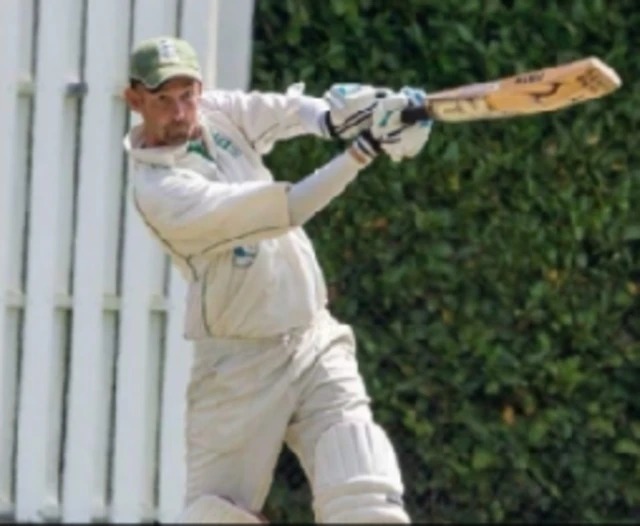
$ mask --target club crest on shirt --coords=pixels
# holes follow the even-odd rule
[[[248,245],[244,246],[238,246],[233,249],[232,263],[234,267],[239,268],[248,268],[252,265],[256,258],[258,254],[259,250],[259,245]]]
[[[212,132],[212,137],[213,141],[217,147],[229,153],[232,157],[237,158],[241,156],[242,154],[239,148],[234,144],[230,138],[223,134],[218,131]]]

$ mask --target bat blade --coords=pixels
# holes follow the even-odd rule
[[[621,79],[615,71],[597,57],[590,57],[580,60],[552,67],[527,72],[489,82],[477,83],[437,92],[427,96],[424,107],[407,109],[403,112],[402,119],[404,123],[412,123],[425,118],[447,122],[463,122],[515,117],[554,111],[580,103],[606,96],[621,86]]]

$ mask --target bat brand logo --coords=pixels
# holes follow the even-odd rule
[[[544,77],[544,73],[540,72],[532,72],[534,73],[524,74],[519,76],[515,79],[516,84],[527,84],[539,82],[543,81]]]
[[[599,75],[597,71],[592,68],[581,75],[578,76],[577,79],[581,86],[590,91],[594,93],[597,93],[601,91],[605,91],[607,89],[607,85]]]
[[[478,98],[465,99],[440,101],[432,101],[432,107],[435,112],[444,115],[449,119],[456,118],[463,120],[481,118],[493,113],[490,106],[486,99]]]
[[[559,90],[562,84],[558,82],[548,84],[545,91],[531,91],[527,93],[538,103],[544,102],[544,99],[549,98],[555,95]],[[545,86],[541,86],[539,87],[544,88]]]

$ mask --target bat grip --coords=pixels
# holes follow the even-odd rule
[[[419,121],[424,120],[430,119],[430,116],[428,110],[425,106],[418,106],[414,107],[406,108],[401,112],[401,122],[405,124],[413,124]]]

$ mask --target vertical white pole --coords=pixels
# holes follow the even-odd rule
[[[180,36],[190,42],[198,53],[203,71],[205,88],[214,88],[217,84],[218,24],[219,20],[220,2],[216,0],[202,0],[198,2],[183,0],[183,12]],[[234,39],[234,46],[237,44]]]
[[[6,0],[0,3],[0,49],[4,50],[0,54],[0,114],[3,120],[0,142],[0,291],[3,299],[0,305],[0,368],[0,445],[0,514],[9,513],[12,507],[12,473],[14,438],[13,423],[16,396],[17,360],[17,349],[9,347],[10,343],[8,333],[5,329],[8,313],[6,298],[9,282],[10,232],[14,222],[11,217],[14,209],[12,202],[13,194],[12,190],[17,164],[17,116],[19,61],[19,0]]]
[[[30,202],[30,226],[28,243],[27,294],[25,314],[24,349],[18,423],[18,438],[16,519],[20,521],[37,521],[57,511],[58,504],[57,471],[57,447],[60,439],[59,398],[62,381],[60,337],[61,328],[56,317],[55,298],[60,286],[60,264],[68,247],[61,247],[63,211],[73,203],[61,203],[64,187],[68,183],[69,173],[61,157],[69,140],[65,133],[65,90],[68,79],[70,56],[73,44],[69,35],[73,34],[73,2],[69,0],[40,3],[35,98],[36,105],[33,138],[32,190]]]
[[[159,521],[172,523],[183,508],[186,484],[185,457],[185,442],[184,438],[185,428],[186,391],[192,358],[191,345],[184,340],[183,334],[186,286],[183,278],[174,268],[171,273],[171,280],[166,343],[167,347],[165,363],[162,400],[163,400],[160,428],[161,435],[160,440],[159,515]]]
[[[81,143],[75,262],[73,307],[74,314],[69,391],[63,501],[63,522],[89,523],[96,513],[105,508],[104,484],[100,484],[104,451],[99,445],[106,439],[96,434],[104,428],[111,391],[105,388],[111,373],[109,362],[102,355],[109,352],[105,347],[103,305],[108,224],[106,195],[110,180],[119,176],[113,170],[111,139],[114,133],[112,127],[120,121],[113,118],[113,97],[115,58],[114,38],[128,38],[126,19],[122,12],[123,2],[112,1],[88,3],[85,80],[89,88],[84,104],[84,114]]]
[[[253,36],[252,32],[253,28],[252,24],[254,7],[254,0],[220,1],[216,34],[217,40],[217,87],[224,89],[239,89],[244,90],[248,88],[250,83],[251,63]]]
[[[130,192],[127,196],[123,272],[123,283],[116,399],[116,426],[112,514],[110,519],[114,522],[132,522],[151,519],[156,512],[153,492],[154,456],[156,441],[157,414],[149,414],[157,409],[153,398],[158,389],[157,366],[157,355],[159,350],[151,333],[157,326],[151,324],[151,299],[157,287],[158,267],[164,268],[165,257],[156,241],[152,239],[137,211]],[[172,34],[175,27],[176,0],[137,0],[135,4],[134,23],[134,43],[147,38],[165,34]]]

